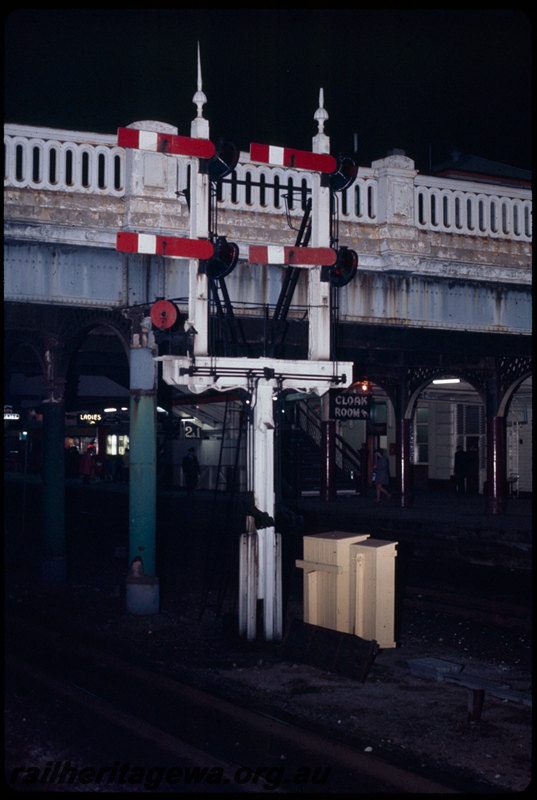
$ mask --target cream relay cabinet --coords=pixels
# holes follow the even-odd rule
[[[373,539],[367,534],[353,534],[348,532],[333,531],[303,537],[303,559],[296,560],[296,566],[304,571],[304,622],[356,635],[369,640],[376,640],[380,647],[388,648],[397,646],[394,639],[395,576],[396,542]]]

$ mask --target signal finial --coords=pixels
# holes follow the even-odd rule
[[[325,123],[328,119],[328,113],[324,107],[324,93],[322,88],[320,88],[319,95],[319,107],[315,113],[314,118],[318,124],[318,133],[312,138],[313,151],[320,154],[324,153],[329,155],[330,151],[330,139],[324,131],[324,127]]]
[[[315,113],[314,118],[318,124],[318,133],[324,133],[324,126],[325,122],[329,117],[328,113],[324,108],[324,95],[323,88],[320,88],[319,95],[319,107]]]
[[[193,97],[193,102],[197,108],[197,116],[191,123],[191,137],[209,139],[209,122],[203,116],[202,107],[207,102],[207,98],[202,89],[202,79],[200,53],[200,46],[198,40],[197,47],[197,90]]]
[[[197,119],[203,119],[202,107],[207,102],[207,98],[202,89],[202,77],[201,70],[200,51],[199,40],[197,46],[197,90],[193,97],[193,102],[197,108]]]

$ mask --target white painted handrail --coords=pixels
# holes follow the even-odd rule
[[[119,196],[125,195],[125,150],[117,145],[117,135],[112,135],[8,124],[4,130],[4,186],[40,190]],[[413,180],[414,202],[413,223],[418,229],[473,236],[528,241],[532,239],[532,209],[531,190],[469,181],[462,181],[416,174]],[[249,163],[249,154],[241,153],[234,178],[220,187],[218,197],[223,209],[260,213],[302,215],[306,199],[311,189],[311,176],[308,172]],[[359,176],[351,187],[337,196],[339,219],[345,222],[374,224],[380,222],[378,169],[360,167]],[[178,177],[185,176],[189,159],[179,157]]]
[[[449,180],[427,176],[417,176],[415,180],[415,225],[423,229],[451,233],[528,241],[532,240],[532,203],[530,190],[467,181]]]

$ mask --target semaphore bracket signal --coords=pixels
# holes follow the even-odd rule
[[[165,154],[191,156],[199,158],[210,159],[216,154],[216,147],[209,139],[195,138],[156,132],[127,128],[118,128],[118,145],[127,148],[146,150]]]
[[[313,152],[256,143],[250,143],[250,158],[252,162],[256,162],[268,164],[274,166],[280,166],[332,174],[338,169],[338,161],[332,156],[328,154],[318,154]]]

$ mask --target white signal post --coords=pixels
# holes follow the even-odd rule
[[[188,319],[185,325],[186,330],[194,328],[194,355],[208,355],[209,339],[209,289],[208,276],[199,270],[199,261],[191,258],[189,270],[189,294]],[[208,239],[209,233],[210,182],[208,174],[201,173],[199,160],[194,158],[191,163],[190,184],[190,238]],[[191,124],[191,134],[193,138],[209,139],[209,121],[203,118],[202,107],[208,101],[202,89],[200,51],[198,42],[197,61],[197,90],[192,100],[197,108],[197,115]]]
[[[319,175],[314,175],[312,230],[313,240],[312,247],[252,246],[249,250],[250,263],[291,264],[308,268],[310,317],[309,322],[310,334],[309,359],[300,361],[264,358],[255,359],[215,357],[203,354],[200,342],[195,349],[195,359],[188,356],[161,356],[163,378],[168,384],[186,388],[193,393],[201,393],[210,389],[224,391],[241,388],[251,395],[252,413],[247,438],[247,479],[256,509],[266,515],[268,525],[255,530],[253,518],[249,518],[248,532],[241,535],[239,569],[239,633],[251,640],[256,636],[257,603],[262,600],[263,616],[263,633],[266,640],[280,639],[283,634],[281,568],[281,536],[275,531],[274,450],[274,431],[273,398],[275,393],[288,389],[324,396],[331,387],[347,388],[352,382],[353,364],[330,361],[330,283],[320,281],[322,265],[334,265],[338,254],[330,245],[330,190],[322,186]],[[314,140],[315,154],[257,145],[251,147],[251,158],[327,173],[335,171],[336,161],[328,154],[329,142],[322,129],[327,115],[322,106],[322,89],[320,107],[315,117],[319,122],[319,134]],[[193,177],[192,213],[197,215],[197,223],[191,227],[192,237],[202,235],[205,216],[203,197],[208,197],[208,188],[198,174],[196,185]],[[192,283],[190,313],[196,321],[197,338],[203,335],[205,315],[198,307],[205,303],[206,284],[198,280]],[[204,122],[199,115],[193,124],[193,134],[202,135]],[[202,89],[198,83],[198,97]]]
[[[308,278],[309,337],[308,346],[308,359],[315,361],[331,358],[331,318],[330,299],[331,295],[330,282],[321,282],[321,267],[317,266],[309,271]],[[330,187],[322,185],[320,174],[312,173],[311,247],[328,247],[330,243]],[[327,154],[330,150],[330,139],[324,132],[324,125],[329,116],[324,107],[324,95],[322,87],[319,94],[319,106],[314,117],[318,123],[318,132],[312,141],[314,153]]]
[[[256,529],[250,516],[247,533],[241,535],[239,574],[239,633],[251,640],[256,636],[257,600],[263,602],[263,632],[266,640],[282,639],[281,536],[275,531],[274,436],[273,396],[286,389],[323,395],[332,387],[345,388],[351,384],[353,364],[330,361],[330,283],[320,281],[322,266],[335,264],[337,253],[330,245],[330,190],[321,185],[320,172],[333,173],[338,165],[329,152],[329,140],[322,130],[327,117],[320,94],[320,106],[315,116],[319,124],[319,133],[314,139],[314,153],[252,144],[252,157],[262,160],[274,159],[285,166],[313,171],[312,222],[312,247],[251,247],[251,263],[285,263],[308,268],[309,340],[309,359],[300,361],[264,358],[259,359],[214,357],[208,353],[209,307],[209,286],[207,273],[199,271],[199,259],[210,258],[209,223],[210,178],[200,167],[199,160],[207,150],[201,139],[210,147],[208,121],[203,118],[202,109],[207,100],[202,90],[200,58],[198,44],[198,85],[193,100],[198,113],[191,126],[191,139],[181,141],[182,137],[145,136],[130,132],[121,135],[125,147],[143,147],[171,154],[188,153],[191,157],[190,202],[190,240],[124,232],[118,234],[117,249],[129,252],[142,252],[189,258],[189,295],[187,328],[195,331],[193,353],[187,356],[161,356],[154,359],[163,363],[163,378],[166,383],[200,394],[213,388],[223,392],[239,388],[250,393],[252,408],[247,441],[247,481],[256,509],[263,514],[268,527]]]
[[[333,361],[300,361],[266,358],[196,357],[194,364],[190,357],[164,355],[156,359],[162,362],[162,374],[165,382],[197,394],[210,390],[226,391],[242,389],[251,393],[253,409],[248,431],[247,460],[248,489],[252,492],[255,507],[273,520],[275,512],[274,469],[274,432],[273,397],[276,391],[292,390],[307,393],[312,392],[322,396],[332,387],[347,388],[352,382],[352,363],[337,362],[337,373]],[[241,536],[239,572],[239,633],[252,641],[256,636],[257,601],[261,599],[263,606],[263,634],[267,641],[282,639],[283,634],[281,568],[281,537],[272,523],[265,528],[253,529]]]

